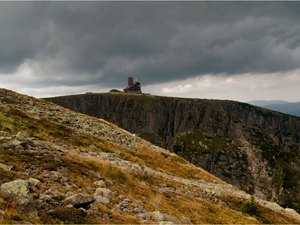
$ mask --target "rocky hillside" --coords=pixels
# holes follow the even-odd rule
[[[285,209],[274,203],[255,198],[231,185],[224,182],[205,171],[189,163],[175,154],[154,145],[116,126],[105,121],[74,112],[45,101],[22,95],[0,88],[0,223],[9,223],[109,223],[149,223],[170,224],[209,223],[300,223],[300,216],[292,209]]]
[[[300,211],[300,118],[275,112],[240,102],[198,99],[188,99],[118,93],[107,93],[103,94],[89,94],[51,98],[47,100],[76,111],[107,120],[153,143],[176,153],[195,165],[203,168],[219,178],[263,199],[274,201],[285,207],[290,207]]]

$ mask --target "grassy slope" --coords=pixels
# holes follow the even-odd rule
[[[259,206],[259,212],[252,215],[257,220],[252,219],[249,214],[241,212],[244,205],[247,200],[232,193],[224,193],[220,196],[209,196],[206,191],[201,191],[199,198],[189,197],[185,192],[179,193],[169,192],[159,193],[160,184],[164,183],[168,187],[174,187],[181,190],[199,191],[202,187],[192,183],[192,181],[196,180],[213,185],[227,185],[207,172],[194,166],[176,155],[158,148],[105,121],[79,114],[36,99],[11,92],[1,89],[1,105],[5,105],[0,111],[0,130],[13,136],[22,131],[26,131],[34,140],[31,146],[20,149],[16,148],[0,149],[0,163],[13,166],[13,170],[0,169],[0,177],[1,183],[11,181],[18,178],[23,179],[35,177],[42,181],[41,188],[31,191],[37,205],[39,196],[50,188],[61,198],[65,197],[65,192],[70,191],[92,194],[90,187],[96,188],[94,183],[97,179],[90,171],[98,173],[110,184],[109,188],[115,192],[115,197],[111,200],[112,204],[117,204],[119,200],[118,196],[125,195],[132,199],[139,200],[143,202],[145,208],[150,211],[159,210],[151,203],[156,203],[161,206],[160,211],[176,217],[183,222],[182,215],[189,217],[193,223],[296,223],[295,218],[283,211],[281,213]],[[127,213],[119,213],[112,210],[113,206],[109,205],[97,205],[100,212],[110,216],[106,219],[95,216],[82,216],[76,214],[72,221],[62,221],[58,214],[51,214],[40,207],[39,211],[40,219],[34,221],[19,214],[14,208],[14,203],[6,196],[1,197],[5,200],[0,203],[0,208],[5,211],[6,215],[4,219],[0,220],[3,223],[14,223],[18,221],[25,221],[49,223],[71,222],[80,223],[140,223],[141,221]],[[94,130],[87,132],[87,128],[77,127],[68,120],[66,124],[65,116],[71,114],[71,118],[93,121],[92,127],[100,129],[105,126],[104,131],[110,132],[111,130],[125,137],[130,137],[135,141],[131,145],[114,140],[110,133],[99,136],[93,134]],[[119,159],[147,167],[159,172],[155,174],[143,173],[123,167],[116,166],[115,162],[104,157],[94,157],[95,154],[101,155],[110,154]],[[65,190],[60,182],[45,179],[50,171],[57,171],[58,169],[64,176],[69,178],[68,182],[71,186],[69,190]],[[49,150],[39,155],[39,148],[44,149],[46,145]],[[35,112],[29,112],[32,107],[39,109]],[[170,176],[181,178],[185,180],[170,179]],[[47,115],[50,109],[56,113]],[[34,106],[28,106],[27,102],[32,102]],[[187,185],[186,180],[191,181],[191,185]],[[40,110],[44,113],[36,113]]]

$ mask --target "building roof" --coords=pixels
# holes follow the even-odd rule
[[[123,89],[126,90],[134,86],[135,85],[140,85],[140,83],[136,81],[135,83],[134,81],[134,83],[130,85]]]

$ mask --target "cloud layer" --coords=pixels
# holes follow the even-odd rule
[[[135,75],[144,85],[165,84],[190,79],[204,79],[208,74],[212,77],[226,77],[223,81],[237,81],[238,77],[253,74],[267,78],[269,83],[275,83],[287,74],[300,69],[300,45],[299,2],[159,2],[0,2],[0,77],[2,85],[19,90],[21,87],[29,92],[40,90],[40,95],[51,94],[45,90],[60,86],[67,91],[61,94],[84,90],[106,90],[113,87],[120,88],[126,85],[126,76]],[[177,87],[183,91],[189,88],[188,83]],[[168,87],[160,94],[172,93],[172,87]]]

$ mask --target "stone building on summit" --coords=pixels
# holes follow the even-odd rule
[[[137,81],[133,82],[133,77],[132,76],[128,77],[128,86],[122,90],[124,90],[124,92],[129,93],[142,93],[141,89],[141,85],[140,82]]]

